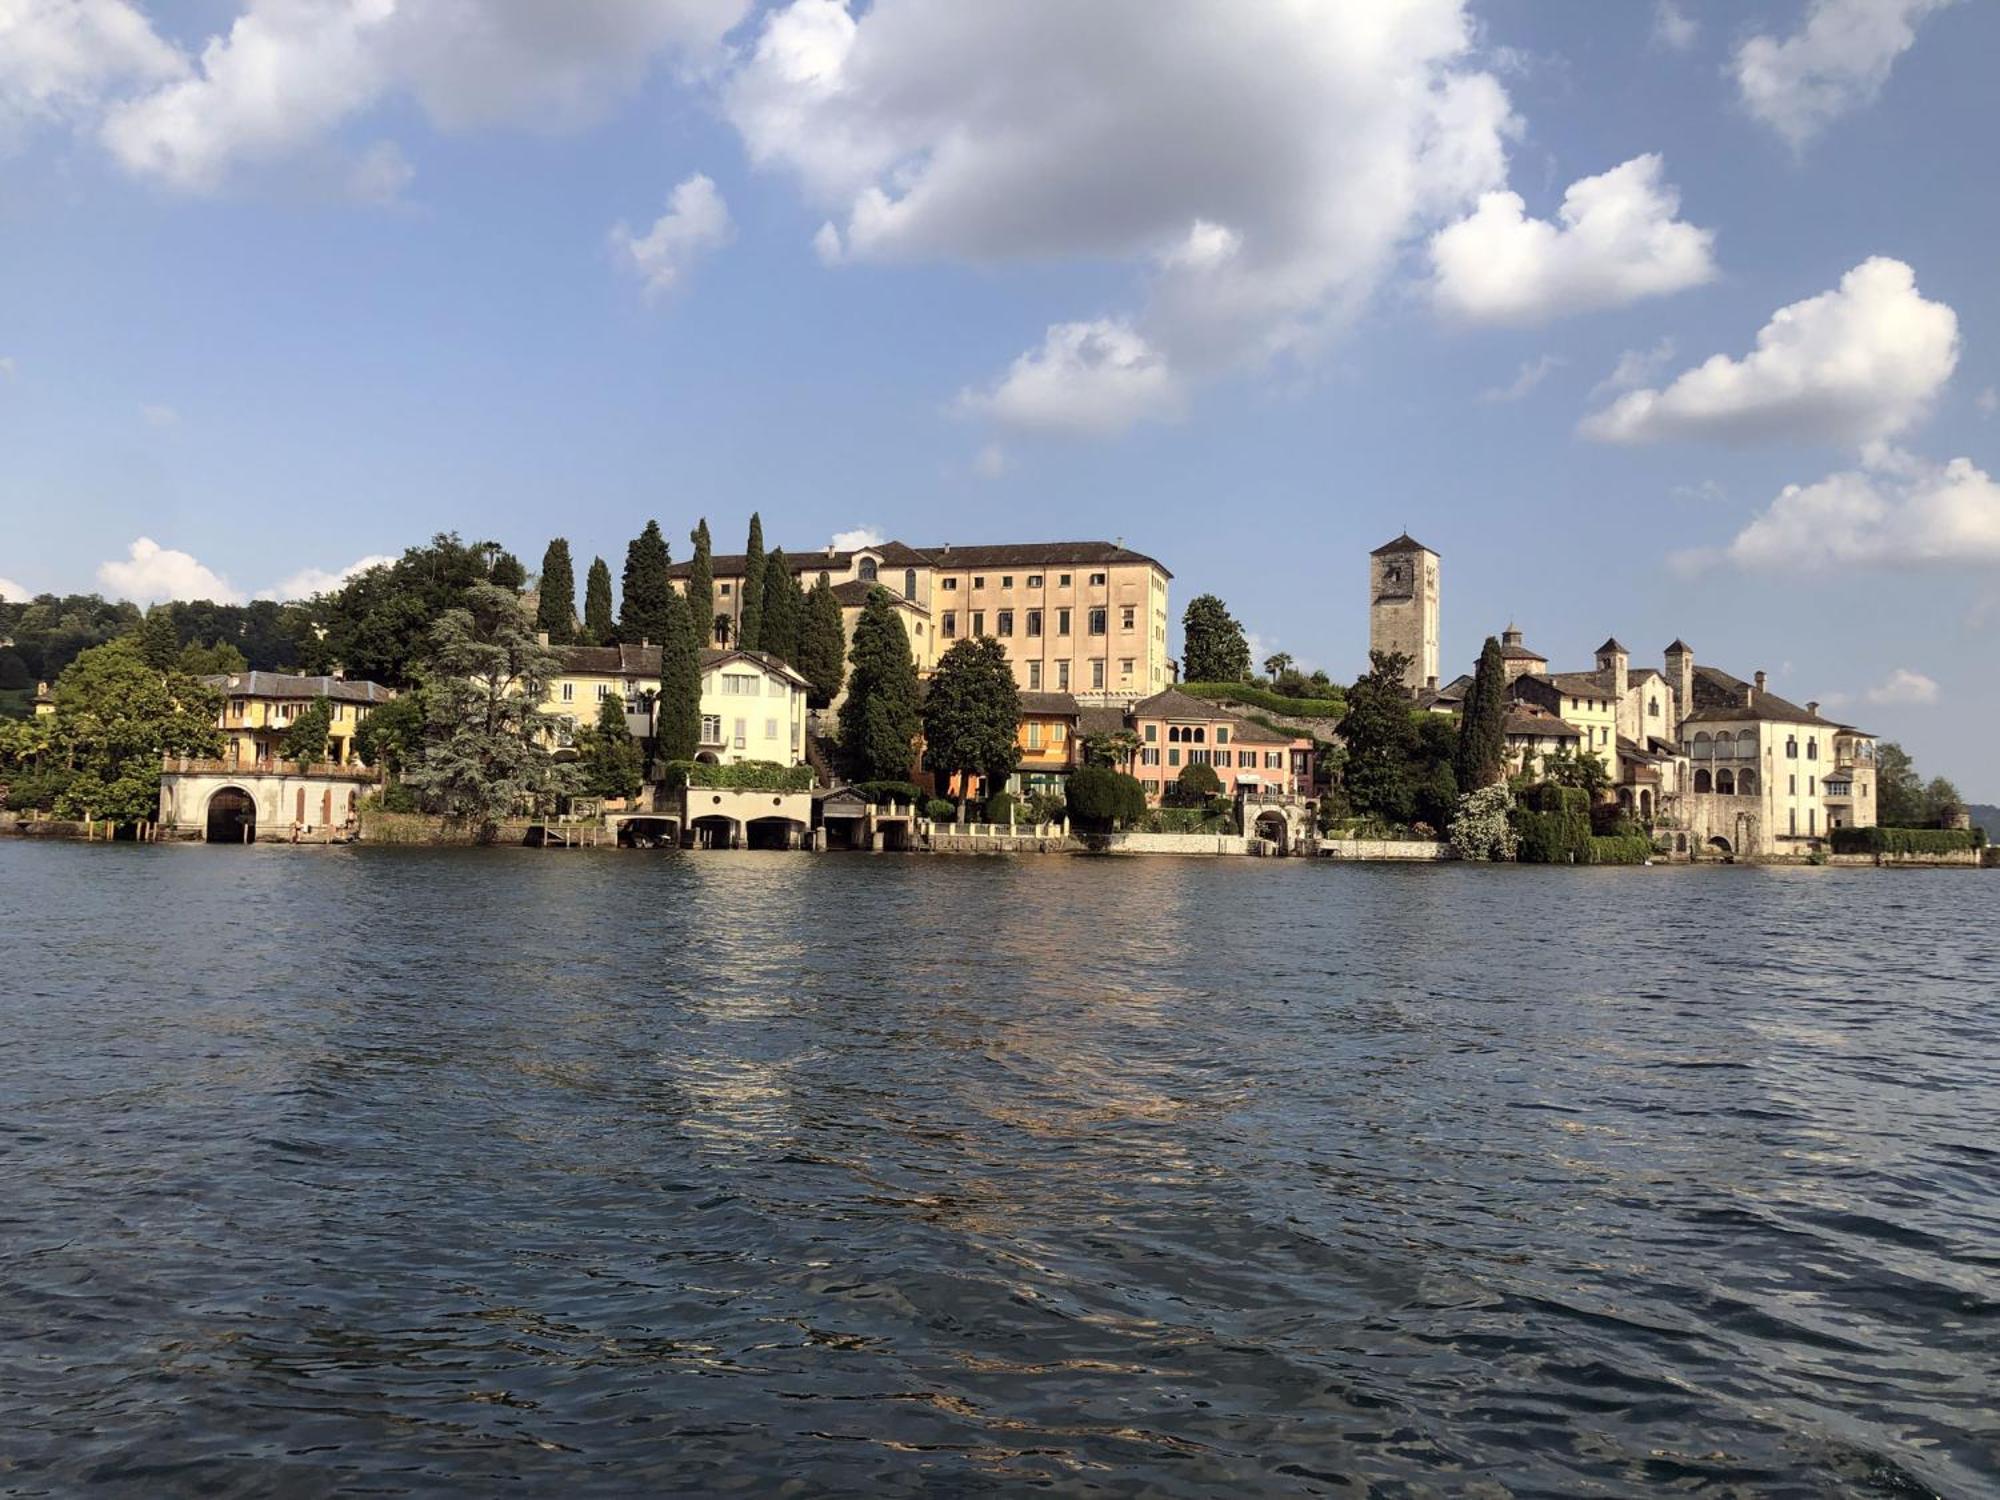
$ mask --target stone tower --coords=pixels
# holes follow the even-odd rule
[[[1405,680],[1412,691],[1438,686],[1440,608],[1438,555],[1405,534],[1370,553],[1370,650],[1401,653],[1413,659]]]

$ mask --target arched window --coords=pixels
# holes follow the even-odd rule
[[[817,582],[823,584],[830,582],[830,576],[827,571],[821,570],[817,576]]]
[[[1712,780],[1711,773],[1707,768],[1696,770],[1694,777],[1694,789],[1696,793],[1709,793],[1712,789]]]
[[[1798,759],[1799,745],[1796,736],[1788,736],[1786,744],[1786,758],[1791,759]]]
[[[1818,755],[1817,738],[1808,738],[1806,758],[1810,761],[1817,761]]]
[[[1169,743],[1178,743],[1180,739],[1180,729],[1176,726],[1169,726],[1167,737]]]
[[[1715,791],[1721,795],[1733,795],[1735,791],[1734,772],[1729,769],[1722,769],[1717,771],[1715,779]]]
[[[1736,755],[1740,759],[1755,761],[1757,757],[1757,740],[1755,732],[1745,728],[1736,734]]]
[[[1195,743],[1205,743],[1206,739],[1206,733],[1204,728],[1200,727],[1195,727],[1192,732],[1192,736]]]
[[[1714,752],[1714,745],[1711,737],[1706,731],[1696,733],[1692,745],[1692,758],[1701,760],[1712,759]]]
[[[904,575],[904,582],[903,593],[906,598],[914,599],[917,591],[917,574],[915,568],[906,568]]]
[[[859,561],[858,576],[861,581],[873,583],[878,580],[878,568],[876,559],[869,557],[864,557]]]
[[[1724,731],[1717,734],[1714,743],[1714,754],[1717,759],[1724,759],[1731,758],[1735,753],[1734,741],[1728,732]]]
[[[1737,780],[1737,794],[1742,795],[1754,795],[1758,788],[1757,774],[1753,769],[1745,768],[1738,773]]]

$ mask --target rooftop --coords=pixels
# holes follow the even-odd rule
[[[347,679],[342,677],[297,675],[262,671],[247,672],[203,676],[200,680],[234,697],[279,699],[326,698],[340,701],[370,703],[387,702],[395,696],[394,691],[372,681]]]
[[[1418,551],[1435,554],[1432,550],[1417,541],[1405,531],[1395,539],[1373,550],[1370,555],[1374,556],[1411,551]]]

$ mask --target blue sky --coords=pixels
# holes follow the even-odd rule
[[[1967,0],[1784,0],[1738,5],[1422,0],[1375,4],[961,4],[610,0],[530,8],[438,0],[0,0],[0,589],[249,595],[322,579],[444,528],[503,540],[533,566],[551,533],[613,562],[649,515],[678,540],[701,513],[733,547],[754,507],[772,541],[803,547],[860,529],[921,543],[1120,536],[1173,568],[1177,600],[1219,592],[1257,639],[1346,678],[1364,665],[1366,550],[1406,527],[1442,553],[1447,666],[1513,619],[1560,668],[1614,633],[1647,662],[1677,635],[1708,660],[1897,738],[1976,798],[1998,799],[2000,611],[2000,329],[1989,62],[2000,53],[2000,6]]]

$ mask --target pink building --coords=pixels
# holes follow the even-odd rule
[[[1149,805],[1159,806],[1187,765],[1207,765],[1216,772],[1224,793],[1232,796],[1245,787],[1272,794],[1311,795],[1313,780],[1313,746],[1310,738],[1275,731],[1173,688],[1136,702],[1125,716],[1125,727],[1140,739],[1129,769],[1144,788]]]

